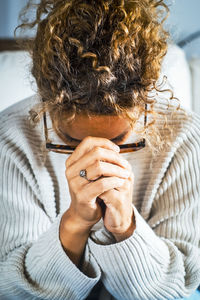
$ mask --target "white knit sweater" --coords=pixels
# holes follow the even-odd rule
[[[200,282],[200,128],[200,117],[191,111],[189,122],[181,111],[173,122],[175,129],[174,141],[170,149],[164,151],[152,161],[148,146],[138,152],[122,154],[131,164],[135,178],[133,190],[133,205],[136,218],[136,229],[132,236],[125,240],[117,243],[103,225],[102,220],[94,226],[85,248],[83,264],[81,271],[76,267],[63,250],[59,238],[59,225],[62,214],[69,206],[71,200],[65,175],[65,162],[68,155],[53,153],[48,153],[44,164],[41,150],[44,144],[43,123],[35,128],[30,127],[27,118],[29,109],[35,104],[36,96],[24,100],[7,109],[0,114],[0,244],[0,299],[24,300],[35,299],[77,300],[86,298],[97,283],[101,279],[104,286],[98,299],[137,300],[150,300],[175,299],[188,296],[196,289]],[[156,109],[167,113],[167,103],[164,99],[157,103]],[[163,124],[164,120],[161,116],[157,124]]]

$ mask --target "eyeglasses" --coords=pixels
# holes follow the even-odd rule
[[[76,146],[65,145],[59,144],[53,144],[49,142],[47,125],[46,114],[45,112],[43,116],[44,124],[44,129],[46,144],[46,148],[48,151],[52,151],[58,153],[65,154],[69,154],[73,153],[73,152],[78,145]],[[144,139],[139,142],[135,143],[131,143],[118,145],[120,148],[120,153],[134,152],[144,148],[145,146],[145,139]],[[144,122],[144,126],[146,126],[147,118],[147,104],[145,104],[145,111]]]

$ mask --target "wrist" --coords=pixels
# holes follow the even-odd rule
[[[122,233],[118,234],[113,234],[113,235],[118,243],[119,242],[120,242],[128,238],[133,234],[135,229],[135,225],[134,224],[130,224],[132,225],[128,228],[128,230]]]
[[[113,234],[113,235],[115,238],[117,242],[123,241],[124,240],[130,237],[134,232],[136,228],[136,224],[135,220],[134,211],[132,216],[130,225],[127,230],[121,233]]]
[[[76,266],[80,267],[81,257],[83,256],[85,247],[86,244],[90,233],[90,229],[88,227],[86,228],[82,228],[80,222],[79,222],[70,216],[66,213],[62,216],[59,231],[59,238],[63,249],[67,255]]]
[[[87,224],[83,224],[80,220],[72,215],[71,215],[70,211],[66,211],[63,215],[61,219],[60,226],[60,231],[62,231],[66,234],[70,234],[77,235],[85,236],[89,235],[92,226]]]

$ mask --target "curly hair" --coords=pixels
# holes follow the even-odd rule
[[[150,108],[147,113],[154,115],[154,120],[144,128],[140,130],[140,134],[144,136],[154,152],[159,152],[166,142],[161,136],[155,125],[156,114],[153,108],[154,99],[150,95],[152,91],[161,91],[156,84],[159,78],[162,60],[167,51],[169,34],[164,28],[164,22],[168,15],[169,10],[166,4],[161,0],[60,0],[41,0],[39,4],[30,1],[21,13],[22,24],[16,28],[36,28],[36,34],[34,38],[30,39],[26,45],[26,49],[30,52],[33,61],[32,74],[36,80],[39,94],[42,100],[39,106],[35,106],[30,111],[30,118],[33,123],[37,124],[46,110],[58,121],[61,113],[67,112],[69,122],[74,119],[75,114],[84,113],[88,115],[116,115],[128,117],[132,127],[144,112],[145,104],[150,104]],[[31,21],[27,17],[27,13],[32,6],[36,7],[36,17]],[[169,99],[174,99],[173,92],[169,90],[170,94]]]

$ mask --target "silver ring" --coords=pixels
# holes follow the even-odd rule
[[[80,170],[80,174],[79,172],[80,177],[82,177],[86,179],[86,180],[90,182],[91,181],[93,180],[89,180],[87,177],[87,173],[86,169]]]

